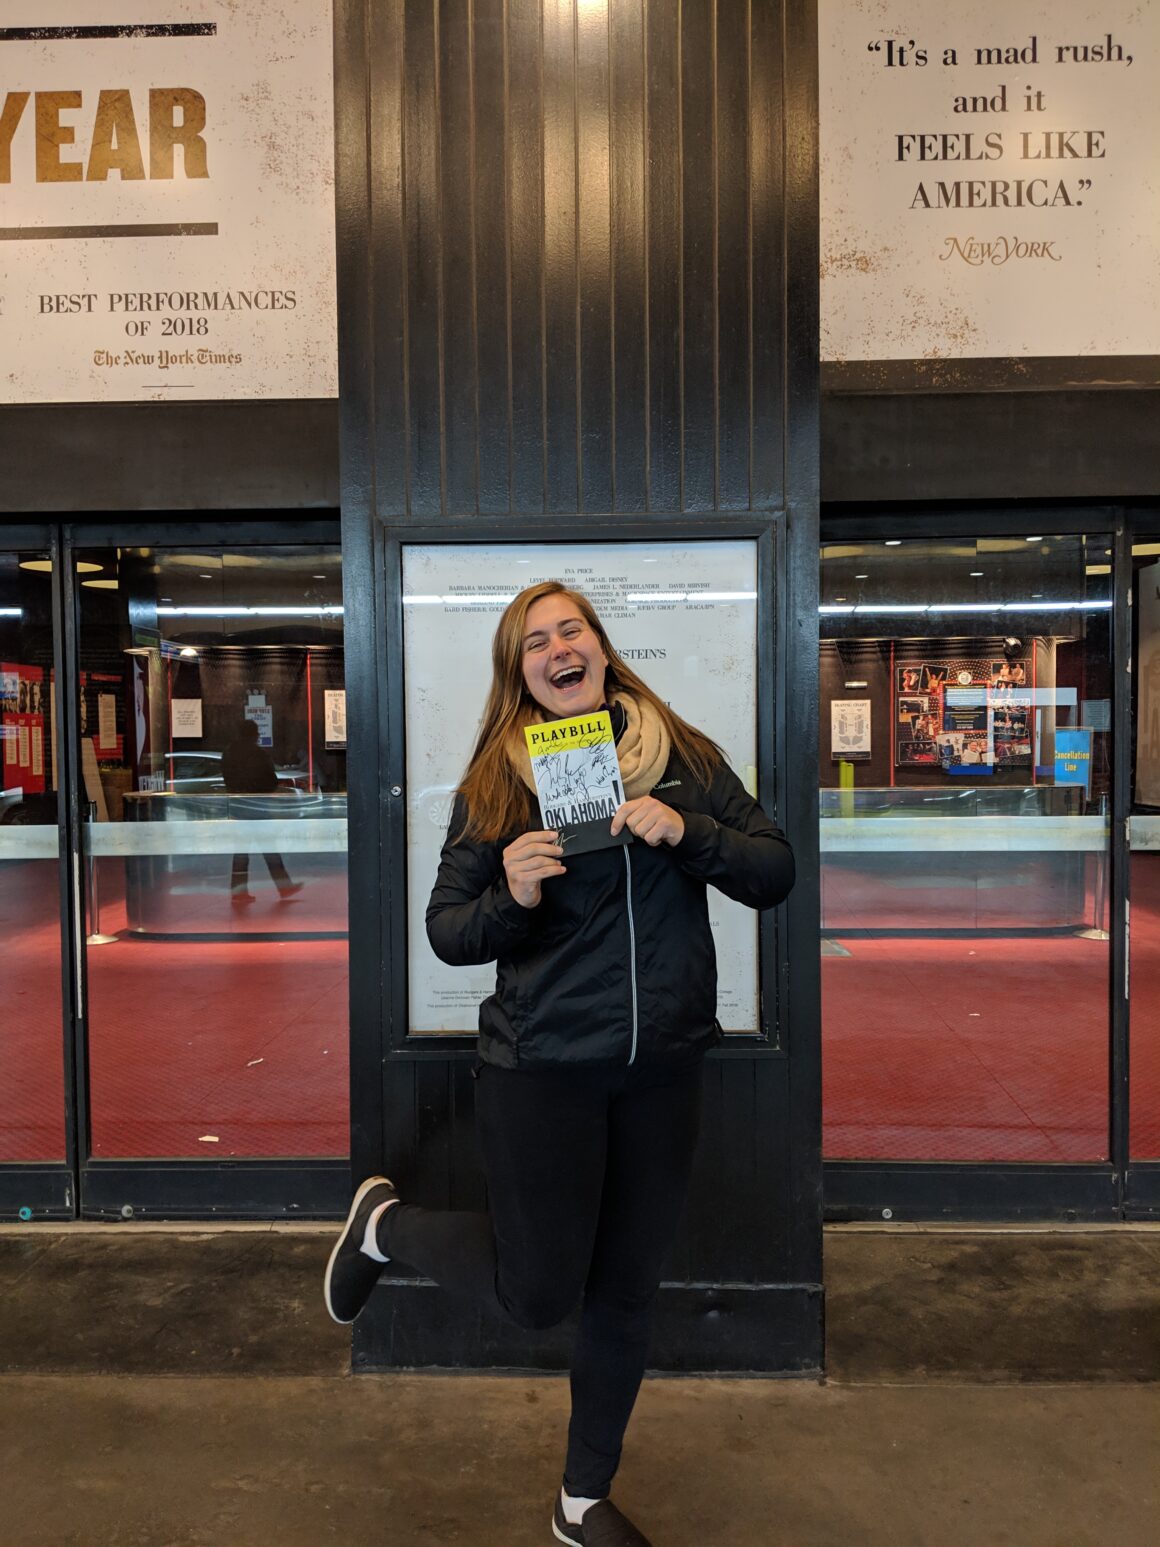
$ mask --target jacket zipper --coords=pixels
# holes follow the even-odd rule
[[[632,1018],[632,1039],[629,1066],[635,1062],[638,1039],[638,1011],[637,988],[635,932],[631,893],[632,881],[632,869],[628,846],[623,849],[627,872],[626,893],[630,943],[630,971]]]

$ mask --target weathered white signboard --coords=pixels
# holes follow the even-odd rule
[[[0,9],[0,403],[323,397],[337,392],[331,0],[165,0],[124,7],[101,0],[8,0]]]
[[[479,1003],[495,989],[495,967],[449,968],[436,959],[426,939],[424,917],[457,785],[471,752],[490,681],[490,644],[503,608],[521,588],[544,579],[558,578],[591,599],[616,649],[677,712],[714,738],[751,791],[756,786],[756,549],[748,540],[723,542],[412,546],[404,549],[403,585],[407,752],[410,1020],[413,1033],[475,1032]],[[709,898],[719,969],[719,1018],[726,1031],[757,1031],[757,940],[755,914],[710,889]]]
[[[967,0],[949,7],[940,0],[819,0],[822,326],[824,361],[1160,354],[1160,91],[1160,6],[1132,0]]]

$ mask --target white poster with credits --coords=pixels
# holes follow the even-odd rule
[[[435,957],[426,938],[424,917],[457,786],[471,752],[490,681],[490,645],[500,614],[518,590],[544,579],[559,579],[590,598],[616,649],[665,701],[724,748],[730,764],[754,794],[756,783],[756,547],[749,541],[722,542],[408,546],[403,549],[404,652],[406,687],[410,1031],[415,1034],[476,1032],[479,1003],[495,990],[495,964],[472,968],[448,967]],[[718,963],[718,1016],[725,1031],[758,1031],[756,914],[709,888],[708,895]]]

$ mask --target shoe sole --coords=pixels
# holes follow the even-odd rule
[[[339,1252],[347,1240],[356,1214],[363,1201],[371,1189],[388,1180],[381,1176],[374,1176],[367,1179],[361,1184],[352,1201],[345,1224],[339,1235],[328,1260],[324,1278],[324,1299],[327,1311],[333,1321],[340,1325],[351,1325],[356,1318],[346,1319],[340,1317],[335,1313],[331,1301],[331,1289],[333,1269]]]
[[[569,1544],[569,1547],[583,1547],[583,1545],[577,1538],[564,1535],[556,1523],[555,1519],[553,1519],[552,1528],[554,1536],[561,1542]]]

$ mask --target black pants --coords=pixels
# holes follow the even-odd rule
[[[236,893],[245,892],[248,884],[250,857],[248,853],[234,853],[231,876],[231,892]],[[280,892],[292,884],[290,876],[280,855],[267,853],[263,855],[268,871]]]
[[[526,1329],[543,1329],[562,1321],[582,1298],[582,1316],[571,1368],[572,1411],[564,1482],[574,1496],[601,1498],[609,1491],[646,1364],[652,1306],[685,1198],[700,1118],[702,1077],[700,1062],[675,1069],[642,1066],[534,1072],[483,1067],[478,1080],[476,1108],[491,1214],[432,1211],[403,1203],[388,1210],[380,1222],[379,1249],[452,1290],[499,1308]]]

